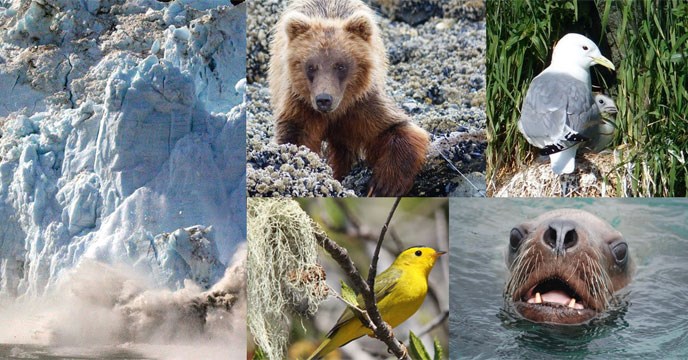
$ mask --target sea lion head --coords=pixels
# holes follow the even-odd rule
[[[588,321],[607,309],[614,300],[614,293],[630,283],[633,267],[628,246],[623,236],[604,221],[585,211],[570,209],[563,209],[548,212],[531,221],[518,225],[511,230],[507,254],[507,264],[511,273],[505,287],[505,300],[512,303],[515,310],[526,319],[540,323],[569,324],[580,324]]]

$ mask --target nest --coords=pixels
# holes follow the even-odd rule
[[[580,154],[576,160],[576,170],[571,174],[556,175],[552,171],[549,161],[527,165],[518,170],[503,186],[494,192],[493,197],[594,197],[627,196],[631,195],[632,173],[631,165],[623,162],[621,152],[616,151],[597,154]]]

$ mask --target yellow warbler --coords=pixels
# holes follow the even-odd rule
[[[411,247],[400,254],[390,267],[376,277],[375,282],[375,290],[378,308],[383,319],[393,328],[399,325],[413,315],[421,307],[428,290],[428,276],[439,256],[446,253],[427,247]],[[362,324],[352,310],[347,307],[328,334],[326,339],[308,360],[320,359],[328,353],[364,335],[373,335],[371,331]],[[363,297],[359,295],[357,299],[360,308],[365,309]]]

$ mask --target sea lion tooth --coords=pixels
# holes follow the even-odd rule
[[[574,308],[576,303],[576,302],[575,298],[572,298],[568,305],[569,308]]]
[[[541,293],[537,292],[535,298],[535,303],[539,303],[538,304],[542,303]]]

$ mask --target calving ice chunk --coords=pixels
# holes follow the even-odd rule
[[[64,272],[87,258],[133,265],[150,273],[157,284],[178,288],[189,278],[206,289],[220,279],[235,247],[245,239],[244,145],[245,129],[242,82],[245,70],[245,6],[218,1],[180,2],[173,8],[157,1],[59,1],[55,2],[33,1],[7,1],[12,11],[3,11],[0,35],[5,41],[0,48],[0,90],[12,90],[12,96],[0,99],[0,218],[0,294],[13,296],[43,294],[57,283]],[[204,224],[197,232],[186,232],[197,224]],[[162,235],[176,232],[174,239]],[[173,14],[167,24],[166,13]]]
[[[590,138],[582,134],[588,122],[600,120],[600,111],[594,100],[591,89],[590,67],[599,64],[612,70],[616,69],[611,61],[602,56],[596,44],[584,36],[577,34],[567,34],[555,45],[551,64],[531,82],[522,106],[518,127],[529,143],[541,149],[541,155],[549,155],[553,173],[558,174],[568,174],[574,171],[576,153],[580,145]]]

